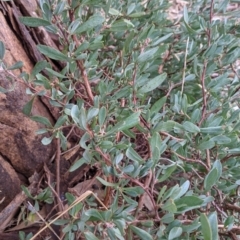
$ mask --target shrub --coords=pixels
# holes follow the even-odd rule
[[[52,106],[59,109],[60,116],[54,126],[48,119],[38,116],[31,116],[35,120],[46,125],[38,133],[50,132],[51,137],[41,139],[44,145],[58,138],[60,151],[67,151],[68,136],[63,130],[67,127],[80,130],[81,135],[76,143],[83,151],[82,156],[73,163],[69,171],[74,171],[84,164],[98,167],[99,175],[97,179],[106,187],[104,202],[89,197],[93,193],[88,191],[77,198],[70,193],[65,194],[70,208],[70,218],[66,219],[62,216],[55,223],[63,226],[64,239],[158,239],[231,239],[239,234],[239,179],[240,175],[238,158],[240,154],[239,141],[239,129],[240,111],[238,107],[239,72],[237,62],[240,55],[239,28],[237,21],[237,11],[230,11],[228,1],[191,1],[183,7],[183,15],[176,19],[169,18],[168,10],[170,6],[169,1],[154,0],[141,2],[136,0],[122,1],[59,1],[41,0],[40,5],[42,16],[38,18],[23,17],[20,21],[31,27],[45,26],[48,31],[59,36],[59,44],[64,50],[60,51],[48,46],[38,45],[38,50],[47,57],[65,64],[61,72],[57,72],[45,61],[38,62],[29,76],[25,74],[24,79],[33,98],[24,108],[24,112],[30,115],[34,97],[40,96],[47,98]],[[75,198],[79,202],[75,207],[71,206]],[[47,72],[47,77],[42,71]]]

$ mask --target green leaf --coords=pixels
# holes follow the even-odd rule
[[[100,212],[95,209],[90,209],[86,211],[85,214],[87,216],[96,218],[97,220],[104,221],[103,217],[101,217],[103,216],[99,213]]]
[[[46,68],[47,72],[53,75],[54,76],[61,78],[66,78],[66,76],[55,71],[50,68]]]
[[[174,221],[174,214],[172,213],[168,213],[166,214],[161,218],[161,222],[164,223],[168,224]]]
[[[37,62],[33,69],[31,73],[32,78],[33,77],[35,76],[43,70],[48,66],[49,66],[49,63],[45,60]]]
[[[102,108],[101,106],[101,110],[100,108],[98,119],[99,117],[99,123],[100,127],[102,127],[105,121],[107,113],[106,107],[104,105]]]
[[[218,127],[210,127],[204,128],[200,128],[200,132],[202,133],[209,134],[217,134],[215,135],[223,133],[223,130],[221,126],[216,126]]]
[[[206,190],[207,191],[211,189],[214,184],[215,186],[215,184],[218,179],[218,170],[215,168],[213,168],[207,175],[204,180],[204,187]]]
[[[172,240],[178,237],[180,237],[183,231],[181,227],[173,227],[169,233],[169,235],[168,240]]]
[[[114,32],[118,32],[125,31],[134,27],[133,23],[125,19],[120,19],[122,20],[118,20],[114,22],[111,26],[110,30]]]
[[[43,124],[49,127],[52,127],[52,125],[50,121],[45,117],[39,116],[32,116],[31,118],[32,120]]]
[[[183,124],[184,129],[189,132],[193,133],[197,133],[200,132],[200,129],[194,124],[188,121],[185,121]]]
[[[136,12],[138,13],[133,13],[129,15],[128,16],[128,17],[133,18],[138,18],[148,15],[144,12]]]
[[[204,150],[213,148],[215,146],[215,142],[214,141],[210,139],[210,140],[202,142],[198,147],[200,150]]]
[[[162,209],[169,212],[169,213],[173,213],[177,212],[177,207],[174,201],[173,202],[173,198],[172,200],[171,198],[167,200],[165,204],[161,207]]]
[[[172,121],[173,120],[169,120],[166,122],[162,122],[162,121],[158,123],[154,129],[155,133],[157,131],[164,131],[169,132],[173,130],[176,125],[176,122]]]
[[[163,42],[171,36],[174,34],[172,33],[168,33],[170,34],[167,34],[164,36],[155,41],[151,44],[151,46],[155,46],[158,45]]]
[[[50,83],[49,79],[48,79],[41,74],[40,73],[36,75],[37,82],[36,80],[35,83],[38,84],[38,83],[43,86],[44,86],[46,90],[50,90],[52,87]]]
[[[186,193],[189,188],[190,184],[190,181],[188,180],[184,182],[180,187],[180,192],[173,198],[176,199],[177,199],[181,197]]]
[[[170,177],[172,173],[176,170],[177,166],[175,163],[174,165],[172,165],[168,167],[167,168],[164,172],[163,176],[162,176],[157,180],[160,182],[162,182],[169,178],[169,175]]]
[[[220,160],[216,160],[214,163],[212,168],[216,168],[218,172],[217,181],[218,181],[222,174],[222,165]]]
[[[59,117],[55,125],[54,124],[54,129],[56,129],[62,126],[67,120],[68,119],[66,115],[63,115]]]
[[[85,235],[85,239],[88,240],[100,240],[91,232],[85,232],[84,235]]]
[[[122,16],[122,14],[117,10],[113,8],[110,8],[108,13],[111,15],[118,16]]]
[[[1,40],[0,42],[0,59],[2,60],[4,58],[5,52],[5,46],[3,42]]]
[[[156,47],[152,48],[140,54],[137,59],[137,62],[140,63],[148,62],[154,58],[159,48],[160,47]]]
[[[227,153],[230,154],[236,154],[240,153],[240,148],[235,148],[227,150]]]
[[[86,161],[84,158],[82,158],[80,159],[75,162],[74,163],[71,167],[70,166],[69,172],[73,172],[74,171],[80,167],[87,162]]]
[[[88,111],[87,116],[87,120],[88,122],[93,118],[97,116],[99,112],[99,109],[97,108],[90,108]]]
[[[21,185],[21,187],[26,196],[32,199],[33,199],[33,197],[30,192],[28,188],[23,185]]]
[[[89,31],[98,26],[102,24],[105,20],[105,18],[99,14],[94,14],[96,15],[91,16],[88,20],[78,27],[73,34],[79,33],[77,34],[87,31]]]
[[[167,75],[168,74],[164,73],[154,78],[149,81],[137,91],[140,93],[146,93],[151,91],[155,89],[161,85],[164,81],[166,79]]]
[[[111,149],[113,146],[113,142],[109,141],[102,141],[99,146],[102,148],[100,149]]]
[[[128,195],[132,197],[136,197],[144,193],[145,192],[144,189],[138,186],[137,187],[133,187],[123,188],[123,192]]]
[[[159,112],[162,108],[165,103],[166,103],[167,97],[165,96],[161,98],[155,102],[152,106],[150,110],[151,111],[151,115],[152,115]]]
[[[105,186],[110,187],[116,187],[119,185],[115,183],[110,183],[99,177],[95,177]]]
[[[29,116],[31,113],[32,108],[34,100],[35,97],[33,97],[28,103],[24,105],[23,110],[22,110],[25,115]]]
[[[141,113],[140,112],[136,112],[134,113],[128,117],[123,121],[120,121],[122,122],[116,124],[112,129],[105,134],[108,135],[109,135],[115,132],[117,132],[125,130],[131,128],[135,126],[139,123],[139,117]]]
[[[77,124],[79,123],[80,112],[78,107],[79,106],[75,105],[71,108],[71,116],[74,122]]]
[[[31,17],[21,17],[19,18],[20,22],[21,22],[25,25],[31,27],[47,26],[51,25],[51,23],[50,22],[46,20],[41,18]]]
[[[216,240],[219,239],[218,232],[218,224],[217,213],[215,212],[211,213],[210,213],[209,217],[208,215],[208,221],[209,219],[210,226],[212,233],[212,238],[213,240],[216,239]]]
[[[174,201],[177,207],[177,211],[180,212],[184,212],[189,211],[193,209],[199,208],[204,201],[201,199],[195,196],[185,196],[181,198]]]
[[[217,136],[213,136],[215,137],[211,138],[211,140],[216,142],[216,143],[220,145],[225,144],[227,144],[231,142],[231,138],[228,137],[223,135],[219,135]]]
[[[8,66],[8,70],[12,70],[19,69],[23,67],[23,62],[21,61],[16,62],[14,65],[13,65],[9,67]]]
[[[152,236],[147,232],[145,231],[144,230],[132,225],[129,226],[129,228],[140,238],[138,239],[147,240],[153,240]]]
[[[66,54],[64,54],[58,50],[55,49],[51,47],[43,45],[37,45],[38,50],[43,54],[48,57],[55,60],[66,61],[67,61],[67,62],[71,60]]]
[[[42,144],[44,145],[48,145],[52,142],[53,138],[54,137],[44,137],[41,141]]]
[[[86,130],[88,129],[87,124],[87,120],[86,111],[84,107],[83,106],[80,110],[79,125],[82,129]]]
[[[143,163],[144,161],[136,151],[131,147],[129,147],[126,152],[126,156],[130,159],[134,161],[136,161],[140,163]]]
[[[209,222],[208,219],[204,213],[201,213],[200,217],[201,225],[201,229],[204,239],[205,240],[213,240],[212,235],[212,230]]]

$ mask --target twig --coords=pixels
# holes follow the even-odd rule
[[[93,105],[94,99],[91,88],[87,74],[84,66],[83,61],[79,60],[76,61],[76,62],[79,69],[80,69],[81,73],[84,83],[85,88],[90,101],[91,105]],[[76,44],[76,48],[77,47],[80,45],[79,41],[74,33],[72,36],[72,38]],[[74,20],[74,13],[70,8],[69,12],[69,16],[72,23]]]
[[[185,74],[187,61],[188,47],[189,42],[189,38],[188,36],[187,40],[185,53],[184,64],[183,72],[182,81],[181,92],[181,96],[183,93],[185,79]]]
[[[170,134],[166,132],[161,131],[160,133],[165,136],[170,137],[170,138],[175,140],[179,142],[184,141],[184,139],[179,138],[175,137]]]
[[[31,203],[29,201],[27,202],[29,207],[30,208],[34,210],[34,214],[35,212],[39,218],[47,225],[48,225],[48,224],[45,219],[41,216]],[[56,237],[60,240],[59,236],[57,234],[50,225],[48,227]]]
[[[138,202],[138,206],[135,213],[135,216],[137,216],[140,210],[142,210],[144,202],[143,202],[146,195],[145,191],[140,197],[140,198]],[[149,188],[149,186],[151,182],[153,174],[152,175],[152,170],[150,170],[147,177],[146,177],[144,185],[145,188]],[[155,205],[154,207],[156,208]]]
[[[233,154],[231,155],[225,156],[225,157],[221,159],[221,163],[225,163],[228,159],[240,156],[240,154]]]
[[[182,156],[179,154],[175,152],[172,152],[181,159],[186,161],[189,162],[194,163],[198,163],[204,167],[208,172],[209,170],[209,169],[207,165],[200,160],[191,159],[186,157]]]
[[[136,104],[136,91],[135,87],[136,81],[137,70],[137,66],[135,63],[133,74],[133,80],[132,78],[133,84],[133,103]]]
[[[60,200],[60,159],[61,151],[60,138],[56,138],[56,142],[57,148],[56,157],[55,162],[56,160],[56,191],[58,196],[57,200],[58,202],[60,212],[61,210],[61,202],[59,202]]]
[[[89,196],[92,195],[96,198],[99,203],[107,210],[108,210],[107,208],[97,196],[91,191],[87,191],[79,197],[65,210],[45,226],[33,236],[30,240],[31,240],[35,239],[38,235],[51,225],[53,223],[75,206]]]
[[[205,80],[207,67],[208,63],[207,60],[205,60],[203,65],[203,69],[201,77],[201,82],[202,90],[203,102],[202,115],[201,119],[199,123],[199,126],[201,126],[203,121],[204,121],[206,113],[207,105],[207,95],[205,85]],[[211,26],[213,15],[214,0],[211,0],[210,13],[209,19],[210,23],[210,27],[207,29],[208,47],[210,47],[211,43],[211,34],[212,36],[211,30]]]
[[[210,153],[209,149],[207,149],[206,152],[206,164],[210,170],[211,166]]]

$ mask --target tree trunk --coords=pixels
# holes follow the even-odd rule
[[[11,73],[0,69],[0,86],[6,89],[11,89],[14,85],[13,89],[5,93],[0,93],[0,132],[1,136],[0,141],[0,201],[2,200],[0,207],[0,211],[21,191],[20,184],[28,185],[28,178],[53,156],[54,152],[53,144],[45,146],[41,144],[41,140],[45,135],[36,135],[36,131],[44,126],[33,121],[22,113],[23,106],[32,98],[26,94],[26,87],[18,76],[22,72],[30,73],[35,63],[44,58],[38,53],[33,53],[35,47],[33,39],[31,47],[25,38],[30,38],[31,36],[26,27],[22,25],[20,27],[17,18],[20,14],[20,11],[23,11],[33,14],[37,8],[36,2],[32,0],[27,1],[25,0],[23,5],[21,1],[9,2],[0,2],[0,21],[1,25],[0,32],[0,40],[5,44],[6,52],[3,60],[5,65],[10,66],[14,64],[18,61],[22,61],[24,65],[22,69]],[[32,111],[32,115],[38,115],[45,116],[53,122],[53,118],[49,110],[40,99],[34,99],[34,107]],[[23,46],[30,50],[30,53],[25,50]]]

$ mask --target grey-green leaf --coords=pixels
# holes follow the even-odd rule
[[[0,43],[0,59],[3,59],[5,54],[5,46],[3,42],[1,40]]]
[[[50,58],[55,60],[66,61],[70,61],[70,60],[66,54],[64,54],[58,50],[48,46],[42,45],[38,45],[37,47],[40,52]]]
[[[50,121],[45,117],[39,116],[32,116],[31,118],[32,120],[40,123],[45,125],[49,127],[52,127],[52,125]]]
[[[100,240],[91,232],[86,232],[84,233],[86,240]]]
[[[164,81],[166,79],[167,75],[168,74],[164,73],[154,78],[149,81],[144,85],[140,88],[138,92],[141,93],[146,93],[151,91],[155,89],[161,85]]]
[[[194,124],[188,121],[185,121],[183,124],[184,129],[189,132],[194,133],[196,133],[200,132],[199,126],[198,128],[195,124]]]
[[[129,226],[132,231],[140,238],[138,239],[147,240],[153,240],[152,236],[147,232],[145,231],[144,230],[132,225]]]
[[[115,132],[122,131],[126,129],[128,129],[135,126],[139,123],[139,120],[140,112],[136,112],[134,113],[128,117],[123,121],[120,121],[122,122],[116,124],[108,133],[107,131],[107,135],[111,134]]]
[[[207,175],[204,180],[204,187],[207,191],[211,189],[211,187],[215,184],[218,179],[218,170],[215,168],[213,168]]]
[[[74,33],[80,33],[91,30],[96,27],[102,24],[105,20],[105,18],[99,14],[96,14],[92,16],[85,22],[76,29]]]
[[[212,236],[212,232],[210,224],[207,217],[204,213],[201,213],[200,217],[201,225],[202,232],[204,239],[205,240],[213,240]]]
[[[136,151],[131,147],[129,147],[126,152],[126,156],[130,159],[134,161],[140,162],[140,163],[144,162],[144,161]]]
[[[214,141],[210,139],[210,140],[202,142],[198,147],[200,150],[204,150],[213,148],[215,146],[215,142]]]
[[[149,61],[153,59],[159,48],[160,47],[156,47],[152,48],[140,54],[138,58],[137,57],[137,62],[140,63],[148,62]]]
[[[101,128],[104,123],[106,118],[107,111],[105,106],[103,106],[102,108],[101,106],[101,110],[100,108],[98,119],[99,117],[99,124]]]
[[[23,109],[23,113],[28,116],[29,116],[31,112],[34,99],[34,96],[28,103],[24,105]]]
[[[217,239],[215,240],[219,239],[218,236],[218,223],[217,214],[218,213],[215,212],[211,213],[208,217],[208,218],[210,225],[212,233],[212,239]]]
[[[23,66],[23,62],[21,61],[17,61],[16,63],[9,67],[8,66],[8,70],[12,70],[22,68]]]
[[[21,17],[19,18],[22,23],[27,26],[32,27],[47,26],[51,25],[51,23],[50,22],[46,20],[41,18],[31,17]]]
[[[33,77],[35,76],[43,70],[48,66],[49,66],[49,63],[45,60],[37,62],[33,69],[31,73],[32,78]]]
[[[168,240],[172,240],[176,238],[181,236],[182,232],[183,232],[181,227],[174,227],[170,230]]]

